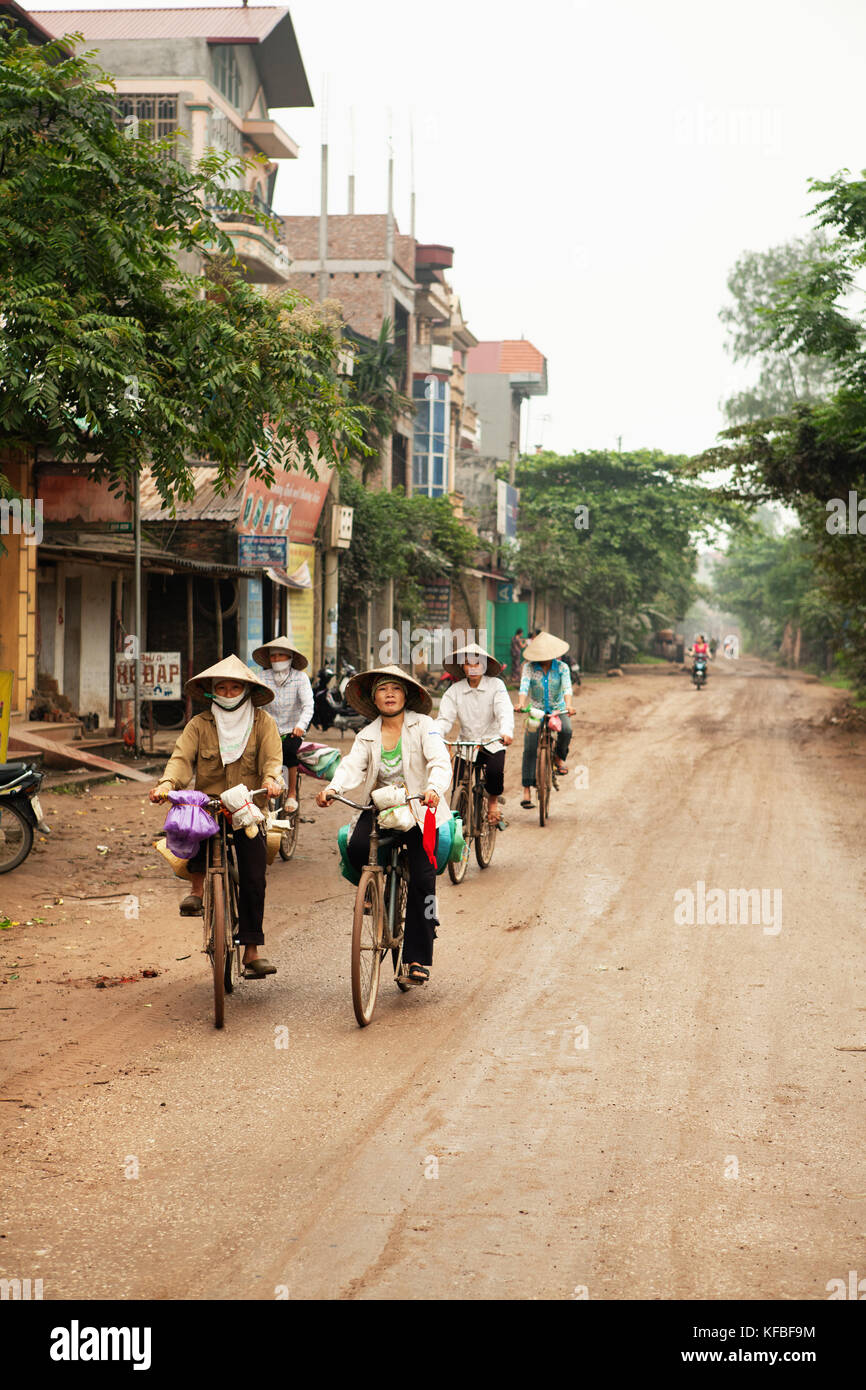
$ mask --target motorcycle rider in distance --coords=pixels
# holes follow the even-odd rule
[[[699,634],[689,652],[692,657],[703,657],[705,662],[708,662],[710,655],[709,647],[703,634]],[[694,672],[694,663],[693,661],[692,672]]]
[[[253,651],[253,660],[263,667],[262,682],[274,691],[274,702],[269,712],[276,721],[282,742],[284,764],[288,770],[288,796],[285,809],[290,813],[297,811],[298,751],[313,716],[313,693],[309,678],[305,673],[308,662],[307,658],[290,644],[287,638],[280,636]]]
[[[445,667],[454,682],[443,694],[434,726],[446,737],[455,721],[459,723],[460,738],[485,744],[477,752],[478,763],[486,767],[486,784],[489,796],[488,819],[492,825],[501,822],[499,798],[503,791],[506,747],[513,742],[514,712],[505,683],[498,677],[504,666],[477,644],[473,643],[457,651]],[[463,774],[462,758],[457,757],[454,775],[458,781]]]

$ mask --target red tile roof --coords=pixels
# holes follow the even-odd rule
[[[31,10],[31,14],[54,34],[81,32],[87,40],[103,40],[195,37],[250,40],[263,40],[288,12],[287,8],[268,6],[248,7],[230,6],[194,8],[161,8],[43,11]]]
[[[483,341],[469,351],[466,370],[472,374],[489,374],[493,373],[514,374],[543,374],[545,370],[545,359],[542,353],[526,339],[517,340]]]

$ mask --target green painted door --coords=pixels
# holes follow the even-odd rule
[[[503,602],[495,604],[495,642],[492,654],[506,667],[506,672],[510,674],[511,656],[511,641],[518,628],[522,628],[524,637],[528,637],[528,602]]]

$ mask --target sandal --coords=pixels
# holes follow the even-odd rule
[[[407,967],[406,976],[413,984],[420,985],[426,984],[429,980],[430,974],[430,969],[419,964],[412,964]]]
[[[520,806],[525,809],[533,809],[533,804],[531,800],[526,799],[520,801]]]
[[[202,898],[190,892],[181,902],[179,906],[179,911],[181,916],[203,916]]]
[[[249,962],[243,967],[245,979],[263,978],[268,975],[276,973],[277,968],[264,958],[257,957]]]

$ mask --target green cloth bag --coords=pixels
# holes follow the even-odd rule
[[[437,876],[443,873],[449,861],[458,863],[464,854],[464,842],[462,830],[462,820],[452,813],[450,820],[438,828],[436,854],[437,866],[436,870]],[[353,867],[348,855],[348,843],[352,826],[346,824],[338,832],[338,844],[341,862],[340,871],[343,877],[356,886],[360,881],[360,872]],[[379,862],[383,867],[387,862],[389,849],[379,848]]]

